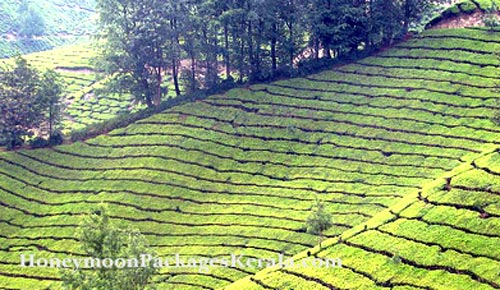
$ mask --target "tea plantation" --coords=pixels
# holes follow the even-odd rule
[[[452,30],[432,30],[368,58],[315,75],[237,89],[199,101],[181,105],[94,139],[45,150],[0,153],[0,289],[60,289],[60,273],[55,269],[19,267],[19,255],[33,253],[40,257],[83,256],[74,234],[83,214],[105,202],[114,223],[139,229],[162,258],[179,253],[187,257],[226,257],[234,253],[251,258],[274,258],[280,254],[300,260],[309,253],[321,257],[342,258],[342,269],[253,269],[238,267],[215,267],[206,272],[188,268],[162,271],[155,279],[160,289],[500,289],[500,127],[490,120],[498,109],[500,73],[500,31],[488,32],[483,29],[456,29]],[[305,232],[305,222],[317,197],[333,215],[334,226],[328,230],[322,250],[316,247],[317,237]]]

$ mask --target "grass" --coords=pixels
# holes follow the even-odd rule
[[[43,257],[82,255],[73,234],[83,214],[101,202],[108,203],[113,222],[140,229],[161,256],[181,255],[200,257],[226,257],[232,253],[261,258],[274,258],[280,253],[301,259],[308,250],[322,257],[342,257],[345,267],[341,269],[255,269],[215,267],[205,274],[193,269],[163,270],[156,280],[160,289],[383,289],[490,289],[499,284],[500,261],[496,248],[500,237],[498,195],[500,128],[490,121],[498,96],[494,91],[500,68],[493,56],[500,44],[500,34],[475,29],[429,31],[417,38],[358,62],[304,78],[287,80],[235,90],[199,101],[178,106],[100,137],[48,150],[24,151],[0,154],[0,227],[0,289],[58,289],[59,272],[49,269],[23,269],[18,266],[20,252],[34,252]],[[323,250],[314,247],[318,238],[304,232],[305,221],[316,198],[320,198],[334,217],[334,226],[325,233],[328,239]],[[74,109],[76,114],[91,120],[95,114],[111,114],[91,98]],[[117,103],[111,99],[105,99],[109,107]]]

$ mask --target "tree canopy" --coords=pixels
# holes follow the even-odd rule
[[[128,229],[122,229],[118,228],[111,223],[106,207],[102,206],[86,216],[82,222],[77,232],[77,238],[79,239],[81,248],[87,257],[101,259],[128,259],[133,258],[140,260],[141,255],[152,255],[152,251],[147,246],[145,239],[139,232]],[[150,282],[157,270],[151,264],[144,267],[139,267],[131,268],[127,267],[121,268],[103,268],[85,269],[81,268],[64,270],[62,276],[64,289],[95,290],[135,290],[144,289],[151,290],[156,289],[155,285]]]
[[[48,71],[43,74],[28,64],[26,60],[21,57],[16,57],[14,68],[0,70],[0,137],[8,147],[12,148],[22,144],[26,137],[30,137],[45,130],[51,135],[54,127],[57,123],[57,117],[59,113],[59,105],[62,92],[62,85],[57,74],[53,71]]]
[[[42,36],[45,32],[45,21],[41,15],[34,9],[29,5],[27,1],[23,0],[20,4],[18,11],[18,16],[16,20],[16,27],[17,32],[20,36],[25,37],[31,38],[35,36]]]
[[[130,92],[149,106],[159,105],[166,92],[165,78],[168,73],[173,77],[175,94],[180,94],[179,81],[185,80],[184,88],[189,91],[199,88],[211,88],[221,84],[222,80],[257,81],[289,73],[302,60],[339,57],[388,44],[406,33],[411,22],[417,20],[426,9],[435,1],[431,0],[277,0],[188,0],[170,1],[148,0],[97,0],[103,37],[105,41],[103,47],[103,64],[107,73],[114,76],[111,88]]]

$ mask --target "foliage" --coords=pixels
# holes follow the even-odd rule
[[[161,86],[163,81],[163,74],[167,64],[166,54],[169,53],[167,40],[171,39],[169,34],[171,25],[168,13],[175,3],[167,1],[151,0],[132,1],[128,0],[102,0],[97,2],[100,13],[102,36],[105,40],[103,49],[104,69],[108,75],[114,76],[108,86],[111,92],[121,93],[126,92],[131,94],[139,100],[144,102],[150,107],[159,105],[164,94]]]
[[[137,231],[119,229],[112,225],[106,208],[102,206],[85,217],[78,231],[78,238],[81,244],[81,248],[87,257],[102,259],[110,259],[115,260],[119,258],[127,259],[134,258],[141,262],[141,255],[152,255],[153,254],[147,246],[145,238]],[[63,270],[62,276],[64,289],[93,290],[152,290],[157,288],[151,282],[152,278],[156,271],[152,264],[145,267],[132,268],[126,267],[120,269],[115,267],[108,269],[103,268],[89,269],[81,269]]]
[[[99,0],[98,4],[101,26],[103,30],[102,38],[106,41],[103,47],[103,65],[108,75],[114,77],[109,87],[113,91],[127,91],[149,106],[158,106],[165,94],[162,88],[163,73],[167,71],[172,75],[176,95],[180,95],[179,78],[187,85],[186,91],[191,92],[197,89],[211,89],[218,86],[224,77],[226,82],[261,81],[284,75],[289,75],[297,65],[307,59],[332,58],[355,53],[360,49],[373,48],[389,44],[398,37],[407,33],[410,23],[417,21],[434,1],[428,0],[382,1],[326,0],[291,1],[259,0],[231,1],[223,0],[177,1],[173,2],[153,0],[132,1],[128,0]]]
[[[43,81],[41,93],[44,99],[43,101],[46,107],[46,122],[48,125],[48,134],[50,140],[54,140],[54,131],[60,129],[56,127],[60,124],[61,118],[62,109],[61,98],[64,91],[64,87],[63,82],[60,75],[53,70],[47,70],[42,76],[42,81]]]
[[[7,142],[9,148],[13,148],[21,144],[24,138],[33,136],[36,130],[39,134],[45,127],[44,124],[49,123],[51,128],[56,122],[57,110],[55,109],[61,96],[61,85],[55,72],[48,71],[42,75],[37,70],[33,68],[22,57],[17,57],[15,61],[15,67],[11,70],[5,70],[0,72],[0,108],[2,113],[0,116],[0,133]]]
[[[326,211],[324,204],[317,198],[316,201],[306,222],[307,232],[311,234],[318,235],[319,237],[319,245],[321,248],[321,242],[323,238],[323,232],[327,230],[333,226],[332,215]]]
[[[42,36],[45,32],[45,22],[40,13],[31,7],[26,0],[23,0],[20,5],[18,10],[17,27],[17,31],[20,36],[25,37],[31,38],[35,36]]]
[[[500,136],[500,129],[486,119],[494,110],[494,100],[499,95],[491,90],[499,76],[500,60],[490,56],[499,50],[500,34],[479,29],[430,30],[399,45],[353,63],[301,78],[249,86],[170,108],[92,139],[48,150],[36,150],[0,154],[0,171],[3,247],[17,249],[34,243],[49,257],[65,257],[69,253],[82,253],[73,237],[80,214],[105,201],[113,212],[113,220],[140,230],[154,249],[166,257],[179,252],[187,256],[220,257],[236,252],[252,257],[275,258],[277,254],[306,256],[308,250],[318,257],[342,257],[343,269],[290,269],[287,273],[271,270],[253,277],[277,289],[307,289],[322,287],[362,289],[392,288],[490,289],[484,279],[498,283],[500,252],[491,250],[498,248],[499,185],[500,155],[470,164],[465,162],[495,150]],[[183,288],[185,284],[197,284],[195,288],[262,289],[248,278],[248,269],[211,267],[210,273],[199,273],[198,269],[163,272],[156,278],[164,280],[158,287]],[[57,271],[44,268],[20,268],[18,252],[8,251],[3,254],[5,276],[0,279],[0,287],[18,289],[60,289]],[[314,251],[309,250],[317,244],[317,237],[303,231],[311,204],[320,195],[326,210],[334,215],[335,225],[323,233],[325,238],[335,238]],[[442,179],[434,195],[424,190],[421,201],[415,194],[442,176],[455,176],[462,170],[475,169],[451,181],[451,191],[441,191]],[[475,205],[478,200],[491,218],[482,218]],[[230,287],[230,282],[245,278],[241,287]],[[401,260],[397,265],[391,261],[396,249]],[[377,228],[381,220],[392,221]],[[413,204],[407,208],[402,203],[407,201]]]
[[[494,31],[495,29],[496,28],[500,26],[500,19],[498,7],[496,3],[497,2],[493,2],[491,8],[487,10],[487,11],[484,16],[483,19],[484,24],[489,28],[490,32]]]

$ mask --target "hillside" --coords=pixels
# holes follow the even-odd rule
[[[431,30],[395,47],[358,62],[304,78],[287,80],[235,90],[200,101],[182,105],[95,139],[47,150],[0,153],[0,224],[0,289],[36,289],[57,288],[60,274],[54,269],[19,268],[19,254],[33,252],[45,257],[82,254],[73,235],[82,215],[103,201],[108,204],[114,222],[139,228],[162,257],[179,253],[186,256],[217,257],[238,253],[251,257],[274,257],[281,252],[291,258],[316,246],[317,238],[304,232],[305,221],[316,196],[325,201],[336,225],[327,231],[328,247],[317,255],[343,257],[345,268],[328,271],[315,270],[289,271],[271,269],[253,276],[260,269],[214,268],[208,273],[201,273],[196,269],[180,269],[157,276],[160,289],[216,289],[226,286],[231,289],[493,289],[500,284],[497,248],[500,231],[498,220],[498,155],[500,128],[489,120],[497,109],[500,60],[495,55],[500,49],[500,32],[491,33],[479,29]],[[400,259],[399,264],[390,260],[395,253]],[[447,186],[444,177],[451,177]]]
[[[45,30],[43,35],[33,38],[20,37],[16,31],[16,23],[19,16],[18,11],[21,1],[11,0],[5,0],[0,2],[0,58],[10,57],[18,53],[24,54],[52,49],[59,46],[78,43],[88,40],[88,36],[93,35],[95,31],[96,19],[94,8],[95,4],[93,0],[89,0],[79,1],[77,5],[73,1],[63,0],[36,0],[26,1],[31,9],[37,12],[41,17],[45,24]]]
[[[39,52],[23,55],[26,60],[37,69],[44,71],[48,69],[52,69],[59,73],[64,83],[64,94],[62,100],[64,107],[61,129],[66,134],[86,127],[89,125],[102,122],[113,118],[122,113],[132,112],[141,107],[133,104],[133,98],[129,95],[100,95],[95,93],[96,88],[102,87],[102,81],[98,81],[97,73],[94,69],[93,61],[96,56],[95,51],[89,43],[78,45],[69,45],[47,51]],[[0,62],[10,66],[14,63],[12,58]]]
[[[240,281],[225,289],[390,289],[500,289],[500,256],[496,250],[500,241],[499,203],[500,195],[500,150],[496,149],[463,166],[439,179],[372,220],[362,227],[344,234],[342,240],[336,239],[330,241],[330,245],[321,250],[316,249],[313,254],[318,257],[337,257],[342,259],[343,268],[334,270],[274,269]],[[297,263],[306,257],[301,255],[296,258]]]

